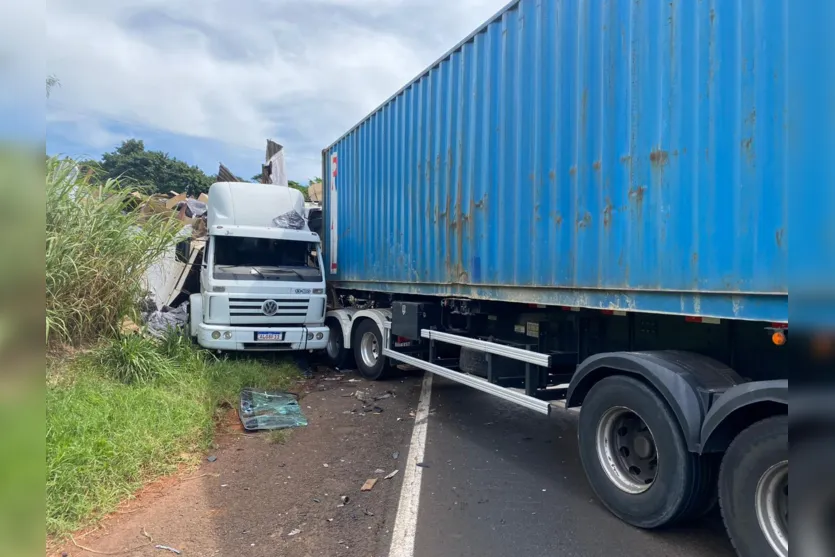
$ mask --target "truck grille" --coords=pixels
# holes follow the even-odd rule
[[[308,312],[309,300],[305,299],[289,298],[255,297],[229,297],[229,308],[231,320],[231,324],[245,325],[270,324],[300,324],[304,322]],[[269,315],[264,313],[265,303],[269,301],[275,302],[275,306],[266,308],[272,310]]]

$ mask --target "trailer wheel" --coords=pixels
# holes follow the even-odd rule
[[[330,317],[327,321],[327,325],[329,329],[329,340],[324,352],[325,358],[328,364],[333,367],[339,369],[347,369],[351,364],[350,359],[353,355],[351,350],[345,348],[342,328],[337,320]]]
[[[580,455],[585,472],[593,490],[611,512],[629,524],[643,528],[655,528],[701,513],[711,502],[712,469],[707,461],[688,451],[677,421],[669,407],[650,387],[635,379],[623,376],[613,376],[601,380],[590,389],[581,408],[578,431]]]
[[[387,360],[382,353],[384,347],[382,334],[374,321],[367,318],[358,324],[353,339],[353,346],[357,367],[363,377],[370,380],[382,379],[386,374],[388,370]]]
[[[719,483],[720,506],[727,531],[738,553],[743,556],[759,556],[776,555],[782,557],[788,557],[788,423],[787,416],[776,416],[756,423],[739,434],[731,444],[724,456],[720,470]]]

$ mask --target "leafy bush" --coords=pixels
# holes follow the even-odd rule
[[[62,379],[47,383],[46,394],[46,528],[49,535],[60,536],[86,525],[113,510],[146,482],[174,471],[180,466],[199,463],[199,452],[207,448],[212,438],[218,406],[236,406],[241,388],[284,389],[292,387],[300,377],[298,369],[286,356],[277,356],[272,360],[244,355],[221,360],[193,345],[188,337],[172,335],[161,341],[151,341],[138,336],[112,340],[95,351],[59,364],[65,369],[53,373]],[[132,375],[161,364],[157,358],[163,361],[164,376],[174,380],[126,383],[112,378],[114,362],[129,366]],[[275,435],[286,440],[286,434]]]
[[[121,317],[132,313],[143,288],[142,278],[148,268],[173,246],[181,224],[169,215],[156,215],[146,218],[138,212],[125,210],[134,200],[129,191],[121,187],[118,181],[109,179],[98,185],[80,172],[74,160],[51,157],[46,162],[46,317],[47,341],[78,345],[111,335],[117,328]]]
[[[174,378],[177,372],[178,362],[161,353],[159,341],[136,334],[120,336],[113,340],[106,343],[97,353],[100,365],[105,374],[114,380],[127,384],[146,384],[161,380],[170,380]]]

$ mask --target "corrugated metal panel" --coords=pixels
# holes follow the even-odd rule
[[[679,1],[672,2],[523,0],[512,4],[384,104],[325,151],[327,210],[334,230],[327,245],[333,279],[343,285],[395,291],[753,319],[786,319],[787,199],[786,158],[786,28],[788,1]]]

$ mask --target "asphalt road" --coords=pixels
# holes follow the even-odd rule
[[[432,395],[423,471],[415,546],[415,557],[563,556],[602,557],[621,556],[664,557],[733,557],[734,553],[726,536],[717,511],[698,523],[662,531],[648,532],[633,528],[616,519],[598,502],[586,481],[576,447],[576,414],[557,410],[549,417],[542,416],[475,390],[435,377]]]

